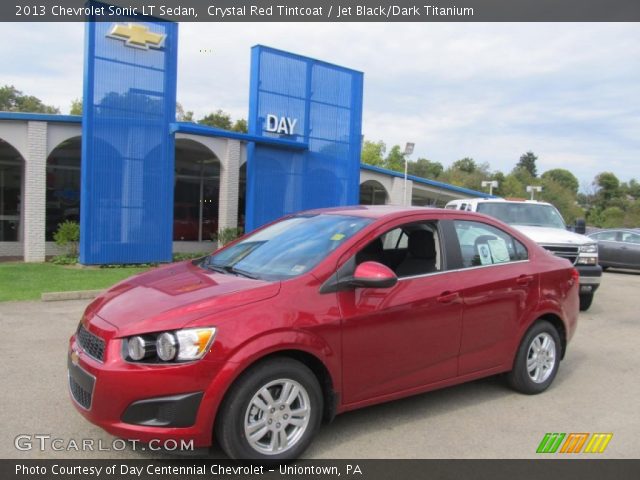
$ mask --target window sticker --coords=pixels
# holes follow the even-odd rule
[[[340,241],[345,238],[345,234],[340,233],[336,233],[329,239],[332,241]]]
[[[306,267],[305,265],[296,265],[292,267],[291,270],[294,273],[301,273],[305,271]]]
[[[504,263],[510,261],[510,257],[506,243],[502,238],[494,239],[487,241],[490,251],[492,257],[495,263]]]
[[[485,243],[483,243],[478,245],[478,254],[480,259],[481,265],[488,265],[493,263],[490,250],[488,245]]]

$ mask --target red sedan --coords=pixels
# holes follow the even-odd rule
[[[167,266],[126,279],[90,303],[75,334],[70,338],[69,383],[72,400],[84,417],[116,436],[143,441],[193,441],[195,446],[210,446],[215,438],[230,457],[277,461],[295,458],[308,446],[322,421],[342,412],[505,372],[512,388],[527,394],[541,393],[551,385],[576,326],[578,314],[578,274],[568,261],[552,255],[509,226],[485,215],[449,210],[375,206],[317,210],[289,216],[252,233],[205,258]]]

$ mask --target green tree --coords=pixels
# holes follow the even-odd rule
[[[70,115],[82,115],[83,109],[83,103],[82,99],[75,98],[77,99],[72,100],[70,110]]]
[[[567,187],[548,176],[546,179],[542,179],[542,183],[543,189],[537,197],[541,200],[551,203],[559,210],[567,224],[573,224],[577,218],[584,218],[585,214],[584,210],[577,204],[575,193],[566,188]]]
[[[452,164],[452,168],[468,173],[472,173],[476,171],[477,165],[475,161],[472,158],[466,157],[456,161]]]
[[[557,169],[552,169],[545,172],[541,175],[541,178],[546,181],[550,180],[555,182],[570,191],[573,195],[577,195],[579,187],[579,183],[577,178],[568,170],[560,168],[555,168]]]
[[[194,122],[194,112],[192,111],[185,111],[181,103],[177,102],[176,103],[176,120],[182,122]]]
[[[518,177],[512,174],[508,174],[505,178],[503,182],[499,186],[501,196],[505,197],[520,198],[524,198],[526,195],[526,186],[518,178]]]
[[[609,207],[600,212],[600,227],[605,228],[614,228],[622,226],[624,221],[625,213],[620,207]]]
[[[373,142],[368,140],[364,140],[362,148],[361,157],[361,162],[365,164],[382,167],[384,166],[384,158],[386,151],[386,147],[385,143],[381,141]]]
[[[226,130],[231,130],[233,125],[230,114],[227,113],[220,109],[216,110],[218,111],[209,114],[200,119],[197,123]]]
[[[537,175],[537,169],[536,162],[538,158],[533,152],[529,151],[519,157],[519,161],[516,166],[522,168],[526,169],[531,175],[534,179]]]
[[[408,164],[408,173],[419,177],[433,179],[437,179],[443,173],[444,169],[443,165],[439,162],[435,162],[424,158],[418,158],[415,162],[411,160]]]
[[[608,202],[609,202],[614,198],[620,196],[620,182],[616,175],[611,172],[602,172],[596,176],[595,183],[598,188],[597,196],[600,198],[603,204],[599,206],[606,207]]]
[[[248,132],[248,128],[247,121],[244,119],[237,119],[234,123],[232,129],[232,131],[243,133],[247,133]]]
[[[404,172],[405,164],[405,157],[399,145],[394,145],[389,152],[385,160],[384,164],[385,168],[395,171]]]
[[[60,113],[59,108],[44,104],[40,99],[34,96],[24,95],[22,91],[17,90],[14,86],[6,85],[0,88],[0,111],[21,112],[41,113],[56,114]]]

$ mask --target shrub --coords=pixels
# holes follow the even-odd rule
[[[80,225],[76,222],[68,220],[58,225],[57,230],[54,235],[54,239],[57,245],[67,248],[67,257],[78,257],[78,245],[80,237]]]

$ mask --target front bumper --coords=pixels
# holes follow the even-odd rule
[[[598,288],[600,286],[602,274],[602,267],[599,265],[575,265],[580,275],[579,284],[580,282],[580,294],[594,293]]]
[[[88,420],[115,436],[147,443],[154,441],[193,441],[194,447],[209,447],[212,442],[212,432],[215,415],[230,376],[227,368],[205,359],[194,362],[179,364],[138,364],[125,361],[121,356],[122,340],[115,337],[115,328],[95,316],[86,328],[107,341],[103,362],[99,361],[87,354],[78,342],[75,333],[70,339],[68,360],[69,392],[74,406]]]

